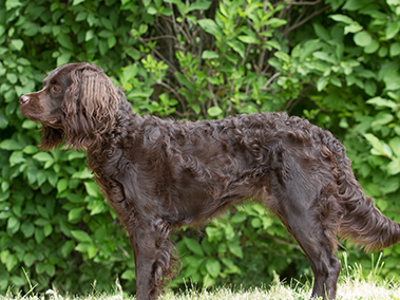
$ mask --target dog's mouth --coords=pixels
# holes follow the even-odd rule
[[[51,124],[55,124],[58,120],[57,118],[51,118],[53,119],[48,119],[47,122]]]

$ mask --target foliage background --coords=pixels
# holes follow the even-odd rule
[[[400,0],[250,1],[166,0],[141,1],[119,0],[64,0],[8,0],[0,2],[0,290],[4,292],[8,287],[29,291],[30,287],[24,272],[39,292],[53,286],[59,290],[72,293],[88,293],[96,279],[96,290],[110,290],[117,276],[126,291],[134,292],[134,265],[127,237],[98,190],[86,166],[84,153],[60,150],[47,153],[39,151],[40,126],[23,118],[18,107],[18,96],[41,88],[41,82],[51,69],[68,62],[89,61],[100,65],[126,93],[136,112],[168,117],[192,119],[219,118],[232,114],[280,110],[305,117],[314,123],[333,132],[346,146],[357,177],[368,195],[375,198],[377,206],[393,220],[400,222],[399,204],[400,142],[399,104],[400,90],[399,56],[400,52]],[[174,239],[183,262],[182,270],[170,286],[181,287],[196,282],[205,286],[227,283],[248,286],[271,282],[275,270],[283,278],[311,276],[309,264],[297,245],[280,224],[259,205],[251,203],[240,207],[204,228],[196,230],[185,229],[176,233]],[[384,250],[382,276],[400,278],[400,245]],[[370,256],[345,243],[349,262],[359,262],[366,273],[370,268]]]

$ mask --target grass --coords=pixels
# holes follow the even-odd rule
[[[285,284],[280,281],[277,275],[274,281],[269,287],[256,288],[245,290],[236,288],[234,292],[231,288],[223,287],[205,289],[200,292],[193,288],[187,287],[186,291],[179,293],[174,293],[170,291],[159,297],[159,300],[301,300],[309,299],[311,293],[312,283],[308,282],[302,283],[294,281],[290,284]],[[364,276],[361,266],[357,265],[354,267],[348,266],[346,256],[344,256],[344,266],[342,271],[342,275],[339,280],[337,300],[400,300],[400,283],[393,280],[384,280],[379,276],[383,266],[380,256],[375,264],[372,256],[373,270],[366,276]],[[78,296],[62,295],[55,289],[50,289],[46,292],[42,294],[34,294],[34,288],[31,284],[31,289],[26,295],[13,295],[10,291],[4,296],[0,296],[0,300],[89,300],[120,300],[135,299],[135,297],[130,296],[123,292],[121,285],[116,281],[115,286],[115,290],[113,294],[104,294],[96,292],[86,296]]]
[[[168,292],[160,297],[160,300],[301,300],[309,299],[311,291],[310,284],[290,286],[279,282],[273,284],[267,288],[255,288],[250,290],[235,292],[228,288],[218,288],[206,290],[199,292],[188,290],[179,294]],[[369,282],[365,280],[361,281],[351,279],[347,279],[339,284],[338,295],[337,300],[400,300],[400,284],[380,283]],[[107,300],[115,300],[136,299],[127,295],[117,287],[113,294],[106,294],[94,293],[85,297],[79,296],[63,296],[54,290],[48,290],[45,294],[35,295],[14,295],[8,294],[4,296],[0,296],[0,299],[25,300]]]

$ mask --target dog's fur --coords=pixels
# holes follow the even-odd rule
[[[192,122],[167,120],[135,114],[122,91],[116,88],[99,67],[86,63],[76,63],[56,68],[44,81],[43,90],[20,97],[20,108],[24,116],[43,125],[41,147],[46,150],[57,148],[64,139],[67,146],[85,149],[89,167],[95,172],[97,183],[127,229],[135,258],[136,268],[137,300],[156,299],[164,278],[172,273],[173,247],[169,239],[171,229],[190,224],[203,224],[229,206],[250,198],[256,199],[276,214],[305,252],[311,264],[315,279],[312,296],[332,299],[336,297],[336,286],[341,266],[334,253],[337,246],[337,235],[362,244],[368,249],[380,249],[398,243],[400,235],[399,225],[382,215],[371,198],[365,196],[351,169],[351,163],[345,154],[345,147],[328,132],[298,117],[290,117],[282,113],[264,113],[231,117],[222,120]]]

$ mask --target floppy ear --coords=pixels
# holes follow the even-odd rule
[[[80,147],[86,150],[90,148],[98,148],[101,144],[105,134],[112,129],[115,122],[115,114],[118,108],[118,94],[117,90],[111,81],[100,68],[95,67],[91,65],[86,66],[73,70],[71,74],[72,83],[65,93],[62,108],[65,117],[62,119],[65,136],[66,144],[76,148]]]
[[[51,150],[54,148],[58,148],[62,142],[64,137],[64,132],[60,129],[56,129],[46,126],[42,125],[42,135],[41,144],[38,146],[43,150]]]

